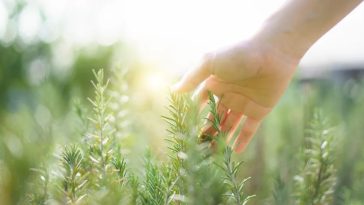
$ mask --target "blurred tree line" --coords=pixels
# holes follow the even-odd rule
[[[49,41],[42,38],[40,33],[30,41],[25,40],[19,31],[19,17],[22,12],[29,3],[22,0],[17,0],[13,1],[4,1],[4,5],[8,13],[8,18],[3,37],[0,36],[0,115],[4,115],[5,112],[17,110],[20,106],[25,104],[31,106],[36,104],[35,92],[41,85],[48,84],[57,92],[62,96],[60,105],[67,106],[73,91],[77,93],[80,97],[89,96],[90,92],[89,82],[92,77],[91,69],[102,68],[110,68],[116,66],[113,59],[116,55],[124,61],[129,60],[131,55],[131,50],[126,48],[123,43],[119,43],[108,46],[104,46],[96,43],[88,45],[75,45],[71,44],[61,37]],[[45,22],[47,18],[41,8],[37,8],[42,20],[41,27],[42,30],[47,30]]]

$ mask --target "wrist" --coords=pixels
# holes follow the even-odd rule
[[[299,62],[313,43],[302,37],[295,32],[294,28],[284,27],[279,27],[274,25],[273,19],[269,19],[265,24],[261,30],[254,36],[252,40],[258,43],[270,52],[272,52],[285,58],[287,58],[287,60]]]
[[[261,54],[262,58],[266,61],[275,63],[279,62],[286,68],[290,68],[290,70],[295,70],[295,69],[307,50],[308,50],[309,46],[295,46],[293,42],[289,39],[286,39],[282,36],[269,31],[261,31],[254,36],[250,41],[254,46]]]

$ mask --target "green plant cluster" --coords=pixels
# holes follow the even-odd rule
[[[2,201],[6,204],[18,203],[23,204],[149,204],[153,205],[168,204],[246,204],[250,197],[243,192],[245,180],[240,182],[237,177],[239,166],[231,160],[232,150],[226,147],[225,152],[212,154],[209,143],[199,143],[199,136],[203,120],[197,110],[198,106],[188,95],[170,94],[169,115],[163,117],[169,125],[168,131],[171,135],[165,139],[169,142],[169,158],[161,162],[156,159],[151,152],[146,153],[143,172],[138,175],[138,170],[128,167],[128,160],[123,154],[123,145],[120,137],[122,130],[115,120],[121,117],[113,112],[113,107],[117,102],[112,97],[113,93],[109,87],[111,82],[105,79],[103,70],[94,71],[96,80],[91,82],[94,88],[94,97],[88,99],[93,109],[89,112],[85,112],[83,106],[77,106],[76,111],[85,127],[80,129],[83,133],[81,139],[76,139],[61,148],[58,155],[59,163],[51,164],[39,164],[38,168],[33,168],[32,177],[36,180],[31,180],[28,186],[33,188],[26,191],[26,197],[19,200]],[[214,105],[210,109],[217,109]]]
[[[307,130],[306,145],[303,158],[304,166],[301,174],[296,176],[297,184],[297,204],[303,205],[308,204],[331,204],[333,200],[333,196],[336,179],[336,169],[334,166],[334,158],[333,151],[334,151],[332,130],[328,129],[329,126],[327,121],[323,116],[321,112],[318,111],[314,113],[313,121],[311,121],[310,128]]]
[[[74,137],[62,145],[43,138],[44,133],[32,133],[30,138],[20,130],[17,136],[8,131],[0,141],[0,205],[25,204],[73,204],[92,204],[171,205],[191,204],[193,205],[260,204],[257,199],[261,196],[250,191],[249,186],[260,179],[256,178],[243,177],[240,169],[243,163],[233,159],[233,150],[222,142],[226,134],[220,131],[220,117],[217,113],[218,103],[210,92],[208,111],[213,116],[212,120],[201,118],[198,103],[185,94],[171,94],[169,99],[168,114],[162,117],[168,125],[168,157],[161,159],[151,151],[146,152],[142,167],[134,167],[127,151],[126,139],[128,135],[127,97],[123,93],[127,87],[119,83],[121,79],[115,76],[110,81],[106,79],[104,70],[94,71],[95,79],[92,83],[94,90],[94,96],[88,99],[91,106],[89,110],[81,103],[76,103],[75,111],[79,119],[77,130],[80,137]],[[299,168],[292,186],[284,178],[278,178],[270,199],[266,199],[266,204],[308,204],[312,205],[333,204],[335,188],[337,184],[332,130],[319,111],[314,116],[306,135],[302,155],[297,152],[303,167]],[[201,131],[207,120],[208,125],[216,129],[217,133],[215,137],[202,135]],[[350,193],[343,196],[349,199]],[[57,160],[51,160],[53,155]],[[293,187],[294,191],[288,190]]]

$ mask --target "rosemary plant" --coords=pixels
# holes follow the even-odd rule
[[[243,191],[246,181],[250,179],[251,178],[246,178],[239,182],[237,178],[237,174],[241,165],[242,165],[243,161],[236,163],[232,161],[231,157],[233,152],[231,148],[227,146],[224,152],[224,159],[223,166],[221,167],[224,171],[225,175],[225,179],[224,181],[227,185],[229,192],[227,195],[228,196],[230,201],[235,201],[232,203],[239,205],[244,205],[255,195],[246,195]]]
[[[211,118],[206,118],[207,121],[209,126],[211,126],[216,130],[217,134],[217,136],[212,136],[208,134],[204,133],[202,133],[199,137],[200,144],[201,143],[209,143],[212,145],[216,143],[215,140],[218,139],[224,136],[220,136],[224,133],[222,133],[220,128],[221,120],[224,116],[220,116],[218,112],[218,107],[219,105],[214,96],[211,92],[208,93],[209,99],[208,103],[209,107],[209,112],[211,116]]]
[[[65,196],[65,204],[81,204],[82,200],[86,197],[86,193],[85,189],[87,182],[87,175],[82,170],[82,166],[83,156],[80,149],[76,145],[65,147],[62,157],[61,161],[64,169],[64,178],[62,190]]]
[[[182,164],[186,150],[186,140],[190,131],[188,119],[189,121],[189,115],[191,111],[191,103],[187,95],[180,95],[171,93],[169,103],[169,105],[167,108],[169,112],[169,116],[162,116],[170,127],[166,130],[172,135],[168,138],[166,140],[170,142],[169,149],[176,155],[171,155],[172,162],[175,169],[178,173],[182,167]]]
[[[197,136],[198,124],[198,118],[194,108],[196,108],[191,99],[188,95],[173,94],[173,92],[170,96],[170,103],[168,107],[169,116],[162,116],[168,124],[169,126],[167,130],[170,134],[170,137],[166,139],[169,143],[169,148],[171,152],[169,155],[171,161],[172,173],[174,173],[173,179],[175,187],[175,196],[182,196],[180,197],[173,197],[178,200],[184,197],[183,195],[186,191],[186,186],[185,182],[186,172],[187,147],[187,143],[193,135]]]
[[[113,74],[110,78],[110,85],[108,89],[107,95],[110,96],[110,101],[108,104],[108,109],[112,116],[109,121],[109,123],[113,130],[114,140],[120,143],[122,143],[125,138],[129,135],[130,119],[128,107],[129,98],[127,94],[128,92],[128,85],[126,80],[127,76],[127,69],[113,69],[111,73]],[[124,149],[119,151],[125,151]],[[125,147],[122,148],[125,149]]]
[[[31,169],[38,177],[36,182],[31,183],[30,187],[32,190],[32,194],[31,192],[28,196],[28,202],[33,205],[46,205],[49,199],[49,189],[48,191],[49,185],[49,181],[50,181],[49,177],[49,173],[47,169],[43,166],[44,167],[37,168],[33,168]]]
[[[95,91],[95,95],[94,99],[88,98],[93,107],[93,116],[89,117],[89,119],[93,124],[94,128],[93,132],[89,134],[89,150],[90,158],[93,163],[96,167],[95,172],[98,186],[102,186],[107,178],[106,175],[110,168],[109,163],[112,157],[112,152],[110,140],[112,135],[112,130],[110,130],[109,121],[111,115],[107,112],[108,104],[110,100],[106,95],[106,90],[110,81],[108,80],[104,83],[104,74],[103,70],[97,71],[93,70],[96,82],[92,81],[91,82],[94,87]]]
[[[209,97],[209,112],[208,125],[217,131],[210,135],[201,133],[202,127],[206,126],[206,120],[200,116],[197,103],[186,94],[171,94],[168,109],[169,114],[163,117],[168,125],[168,158],[161,160],[151,152],[145,159],[145,163],[135,163],[135,159],[126,154],[127,144],[134,141],[123,140],[130,134],[137,138],[139,132],[134,133],[129,121],[132,116],[128,111],[128,102],[126,81],[114,74],[110,81],[106,79],[104,70],[94,71],[95,79],[92,83],[95,91],[94,96],[89,99],[91,109],[87,109],[81,100],[77,105],[75,112],[82,119],[79,124],[71,113],[65,118],[45,123],[40,113],[34,121],[35,112],[27,111],[1,116],[0,131],[0,205],[24,204],[39,205],[61,204],[84,205],[114,204],[137,205],[212,205],[249,204],[253,202],[260,204],[264,199],[249,201],[252,197],[245,188],[248,178],[241,178],[239,173],[242,163],[234,161],[233,150],[223,142],[226,134],[221,131],[221,124],[224,118],[218,111],[219,103],[210,92]],[[282,137],[282,148],[294,140],[296,144],[285,152],[283,159],[265,160],[270,174],[278,177],[271,198],[267,192],[272,188],[269,183],[257,184],[264,191],[259,191],[259,197],[269,197],[271,204],[324,205],[335,204],[362,204],[363,174],[363,163],[359,160],[363,141],[350,137],[362,134],[362,127],[360,123],[362,107],[354,112],[358,115],[346,124],[355,124],[355,132],[344,133],[348,137],[341,139],[348,145],[341,151],[349,156],[337,158],[333,157],[339,150],[334,151],[333,138],[330,126],[320,113],[315,113],[306,135],[301,160],[286,160],[295,154],[301,140]],[[291,135],[292,124],[282,121],[281,117],[271,126],[280,136]],[[346,183],[336,183],[336,171],[334,164],[341,165],[341,181]],[[72,145],[63,146],[63,142],[55,140],[54,136],[66,136]],[[294,178],[292,173],[296,173],[298,161],[302,161],[302,171]],[[276,128],[284,124],[290,132],[279,132]],[[294,101],[291,108],[285,107],[284,113],[298,106]],[[276,149],[266,149],[268,155]],[[336,197],[333,197],[333,188],[336,187]],[[347,159],[357,159],[357,164]],[[281,172],[281,165],[288,165]],[[354,147],[357,151],[349,152]],[[78,129],[77,134],[72,128]],[[252,153],[247,152],[247,158]],[[57,159],[50,156],[60,156]]]
[[[146,205],[160,205],[167,204],[166,201],[168,201],[168,197],[166,194],[166,180],[163,175],[159,167],[159,166],[154,163],[153,162],[151,158],[150,153],[148,153],[146,158],[145,171],[145,181],[142,188],[141,193],[140,191],[141,204]]]
[[[131,174],[129,174],[128,178],[128,182],[129,186],[128,187],[130,188],[129,193],[130,193],[129,200],[129,204],[132,205],[136,205],[140,202],[138,201],[139,197],[139,189],[140,185],[139,180],[135,175]]]
[[[113,165],[114,171],[117,177],[117,183],[121,185],[122,187],[126,182],[127,175],[126,168],[126,163],[125,159],[121,157],[120,151],[119,151],[114,154],[115,155],[112,159],[111,164]],[[120,149],[121,148],[117,149],[120,150]]]
[[[109,106],[112,99],[108,88],[110,80],[105,80],[104,71],[100,70],[98,71],[93,71],[96,81],[91,81],[92,84],[95,90],[95,95],[93,99],[87,99],[91,102],[93,109],[93,116],[89,117],[91,124],[91,131],[86,140],[88,144],[88,148],[87,150],[88,156],[86,165],[90,174],[89,180],[93,182],[90,189],[95,191],[93,198],[94,204],[125,203],[128,193],[126,190],[127,180],[126,161],[122,155],[120,142],[116,138],[116,130],[120,134],[118,123],[115,124],[115,119],[118,119],[116,111],[120,109],[119,105],[115,102],[118,106],[113,109]],[[114,122],[110,122],[112,118]]]
[[[220,125],[222,116],[219,116],[217,110],[219,106],[211,92],[209,95],[209,110],[212,116],[209,122],[217,131],[217,136],[212,136],[202,135],[198,132],[202,126],[201,122],[197,109],[196,102],[191,101],[186,95],[180,95],[172,94],[168,109],[171,116],[164,117],[170,126],[168,131],[171,133],[172,137],[169,141],[171,145],[170,148],[172,152],[171,157],[173,164],[174,170],[178,173],[175,179],[178,183],[176,194],[172,195],[172,201],[181,203],[192,204],[218,204],[225,203],[226,199],[224,196],[227,191],[233,190],[234,196],[237,200],[237,204],[246,204],[250,196],[244,196],[242,192],[244,181],[240,183],[241,187],[236,188],[237,184],[236,174],[239,168],[234,166],[235,165],[231,160],[231,156],[232,152],[230,148],[226,148],[231,152],[226,152],[225,156],[229,155],[229,158],[225,157],[224,165],[228,166],[220,170],[215,168],[216,161],[221,153],[217,150],[214,155],[211,155],[211,145],[223,143],[218,143],[219,139],[223,138],[225,134],[221,132]],[[224,185],[224,180],[227,184],[234,185],[227,190]],[[230,177],[222,178],[223,172]],[[231,168],[234,168],[234,173],[231,173]]]
[[[43,191],[32,194],[28,201],[34,204],[47,204],[55,202],[61,204],[88,204],[92,205],[105,204],[158,205],[179,205],[183,204],[200,205],[230,204],[234,201],[238,204],[246,204],[249,198],[242,193],[244,181],[239,184],[236,174],[239,168],[231,159],[232,149],[225,152],[224,164],[223,169],[218,169],[215,164],[221,159],[222,153],[218,151],[212,154],[210,143],[201,143],[200,136],[200,131],[203,124],[198,111],[198,105],[187,95],[171,94],[169,110],[169,116],[163,117],[169,125],[169,160],[160,162],[153,159],[151,152],[145,159],[145,173],[140,180],[137,175],[127,170],[127,162],[122,153],[121,141],[115,132],[124,133],[123,127],[118,125],[123,116],[118,110],[123,102],[119,102],[110,99],[109,94],[115,97],[121,97],[108,91],[109,80],[105,82],[103,70],[93,72],[97,81],[92,81],[95,91],[95,97],[89,100],[92,106],[92,114],[88,117],[91,123],[81,123],[85,126],[85,142],[65,147],[61,155],[62,177],[49,177],[48,172],[38,174],[44,178]],[[214,136],[213,142],[217,142],[223,135],[220,130],[220,118],[217,114],[218,105],[210,93],[210,110],[214,117],[211,122],[218,130],[217,136]],[[61,184],[60,193],[50,193],[48,188],[51,184]],[[86,118],[87,114],[79,106],[77,110],[79,116]],[[110,106],[110,102],[119,104]],[[227,198],[226,193],[230,193]]]
[[[210,205],[217,204],[223,204],[225,200],[225,196],[224,195],[226,191],[222,178],[223,174],[215,165],[217,156],[212,156],[207,143],[199,144],[197,142],[197,136],[195,136],[195,140],[191,142],[191,140],[188,144],[186,163],[186,175],[185,179],[187,188],[186,194],[184,194],[187,204],[197,205],[202,204]]]
[[[238,205],[244,205],[248,203],[249,199],[255,196],[253,195],[248,195],[244,194],[243,189],[246,182],[249,178],[244,179],[240,182],[238,181],[237,174],[243,161],[237,163],[232,160],[232,154],[233,152],[230,146],[225,146],[223,153],[223,161],[222,165],[214,163],[223,170],[225,177],[223,182],[227,185],[228,197],[228,204],[234,203]],[[218,148],[223,147],[221,140],[226,137],[226,133],[221,131],[221,120],[225,117],[218,114],[218,108],[219,104],[216,101],[212,93],[209,91],[209,100],[210,112],[213,118],[208,120],[210,124],[217,132],[216,136],[208,136],[200,140],[207,141],[216,149],[216,145]],[[219,149],[216,150],[221,151]]]
[[[272,204],[276,205],[287,204],[293,204],[292,200],[293,200],[290,192],[291,190],[291,183],[288,183],[283,180],[281,176],[276,177],[272,193]]]
[[[304,151],[304,159],[305,163],[303,171],[300,175],[295,177],[297,184],[297,190],[296,194],[297,198],[297,204],[304,205],[320,205],[331,204],[333,199],[332,196],[336,180],[336,170],[334,166],[333,139],[327,120],[323,117],[321,112],[315,112],[312,121],[308,130],[308,136],[306,137],[307,145]]]
[[[168,130],[172,136],[167,140],[171,143],[169,147],[171,151],[170,157],[172,166],[171,172],[172,177],[169,181],[168,191],[172,190],[174,192],[170,197],[169,201],[175,204],[185,203],[190,204],[217,204],[222,201],[221,198],[223,192],[218,178],[215,170],[211,169],[213,166],[212,159],[207,157],[207,150],[205,145],[199,145],[198,142],[199,131],[201,126],[201,120],[198,114],[197,103],[191,100],[191,98],[187,95],[171,94],[170,100],[170,104],[168,108],[169,116],[164,116],[164,118],[170,126]],[[202,193],[209,192],[209,197]]]

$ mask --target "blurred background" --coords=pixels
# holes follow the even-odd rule
[[[64,142],[70,139],[79,125],[73,121],[75,102],[87,103],[85,99],[93,94],[90,82],[93,78],[92,69],[105,68],[110,77],[114,75],[112,70],[118,70],[126,73],[120,83],[129,99],[127,106],[129,123],[128,128],[133,136],[128,143],[137,150],[152,147],[154,152],[161,154],[165,152],[165,124],[160,116],[166,113],[164,106],[168,103],[168,88],[185,72],[197,62],[204,53],[248,38],[257,31],[264,20],[285,2],[285,0],[256,1],[226,0],[188,0],[182,1],[160,0],[66,0],[59,1],[38,0],[0,0],[0,136],[17,152],[17,143],[11,136],[48,136],[54,141]],[[323,110],[334,126],[338,128],[337,163],[338,167],[338,198],[349,198],[359,205],[364,199],[362,192],[364,185],[364,135],[364,89],[362,80],[364,71],[364,5],[361,5],[315,44],[302,61],[296,78],[278,106],[268,118],[244,156],[238,156],[247,161],[244,175],[253,177],[253,183],[249,189],[253,193],[260,195],[262,200],[269,197],[276,177],[287,181],[297,169],[297,163],[291,154],[301,147],[305,127],[314,109],[319,108]]]

